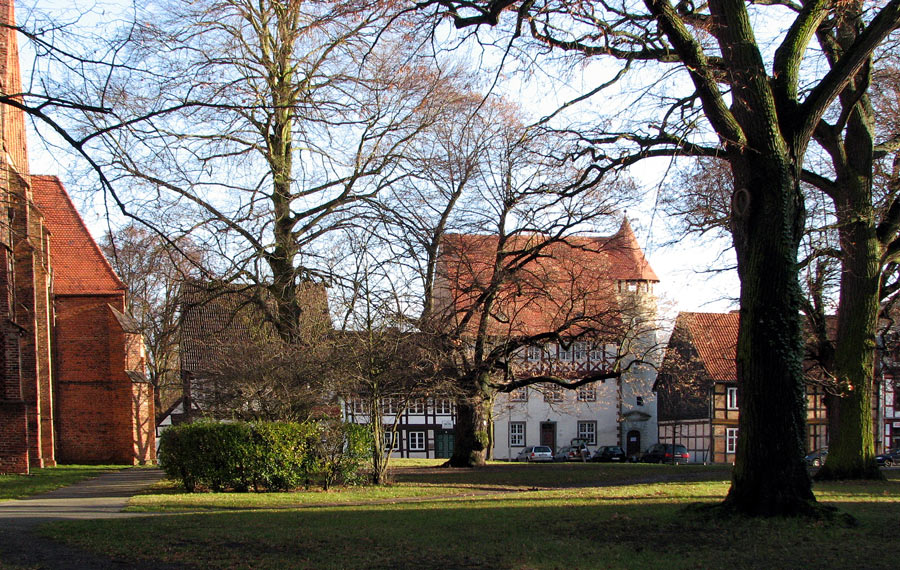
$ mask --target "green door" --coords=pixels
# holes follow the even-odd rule
[[[454,435],[453,431],[447,430],[440,430],[435,435],[435,458],[449,458],[452,456],[454,445]]]

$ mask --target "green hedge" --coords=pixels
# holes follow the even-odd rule
[[[366,442],[363,430],[335,421],[299,423],[273,422],[246,423],[242,422],[226,423],[201,421],[172,427],[165,430],[160,438],[159,461],[169,477],[181,481],[186,490],[191,491],[201,487],[215,491],[230,490],[241,491],[288,490],[315,482],[327,487],[334,484],[355,482],[366,455],[360,451]],[[343,444],[334,445],[339,438]]]

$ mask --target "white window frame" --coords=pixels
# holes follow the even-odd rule
[[[509,433],[509,447],[524,447],[526,439],[526,422],[509,422],[508,435]]]
[[[587,342],[580,341],[573,343],[572,347],[573,353],[573,360],[578,362],[582,362],[588,359],[589,345]]]
[[[527,360],[530,362],[540,362],[543,358],[544,348],[540,345],[529,345],[527,348]]]
[[[738,428],[726,428],[726,445],[725,449],[726,453],[736,453],[736,450],[738,438]]]
[[[731,410],[738,410],[738,388],[734,386],[727,386],[726,389],[726,409]]]
[[[355,397],[351,401],[351,410],[353,415],[366,415],[364,403],[361,398]]]
[[[564,399],[563,390],[561,386],[554,384],[545,384],[543,389],[544,395],[544,400],[547,402],[562,402]]]
[[[410,401],[408,407],[408,414],[413,415],[423,415],[426,413],[426,409],[425,400],[421,398],[417,398]]]
[[[409,431],[407,434],[408,451],[425,451],[426,449],[425,431]]]
[[[436,415],[451,415],[453,412],[453,404],[451,400],[446,398],[443,398],[435,400],[434,405],[434,411]]]
[[[396,406],[393,398],[382,398],[381,401],[382,415],[396,415]]]
[[[573,343],[569,343],[567,348],[562,342],[558,346],[558,360],[561,361],[568,362],[572,361],[573,351]]]
[[[383,434],[383,440],[385,449],[388,449],[392,451],[399,449],[399,434],[386,428]]]
[[[522,387],[514,390],[509,393],[509,402],[528,402],[528,387]]]
[[[577,421],[577,438],[584,440],[589,445],[596,445],[597,425],[597,421],[588,421]]]
[[[595,402],[597,398],[597,393],[595,384],[588,384],[583,386],[582,386],[577,389],[577,400],[584,402]]]

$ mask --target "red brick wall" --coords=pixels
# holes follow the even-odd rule
[[[5,148],[14,167],[26,174],[28,166],[25,137],[24,112],[4,104],[0,109],[2,117],[3,131],[2,136]],[[17,94],[22,92],[21,84],[17,36],[18,32],[13,27],[2,27],[0,31],[0,83],[4,93]],[[14,0],[0,0],[0,23],[15,26],[14,7]]]
[[[29,473],[29,464],[28,441],[26,415],[26,407],[24,401],[8,401],[0,400],[0,473]]]
[[[57,428],[58,460],[62,463],[106,463],[133,464],[137,461],[134,455],[132,404],[132,382],[125,373],[124,335],[120,327],[111,325],[109,304],[122,308],[125,302],[122,295],[114,297],[108,296],[74,296],[56,297],[55,353],[57,384]]]

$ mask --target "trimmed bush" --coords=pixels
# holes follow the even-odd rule
[[[370,456],[371,432],[364,426],[329,420],[303,423],[273,422],[247,423],[243,422],[221,423],[207,420],[167,428],[160,437],[159,461],[169,478],[179,480],[187,491],[192,492],[201,487],[215,491],[232,490],[239,491],[288,490],[315,482],[327,489],[334,485],[358,484],[366,479],[361,469]]]
[[[288,490],[308,481],[317,469],[314,446],[320,429],[314,424],[263,422],[251,424],[242,422],[228,423],[202,421],[170,427],[164,431],[160,439],[159,463],[170,478],[180,480],[187,491],[192,492],[200,485],[214,491],[229,489],[238,491],[255,490]]]

